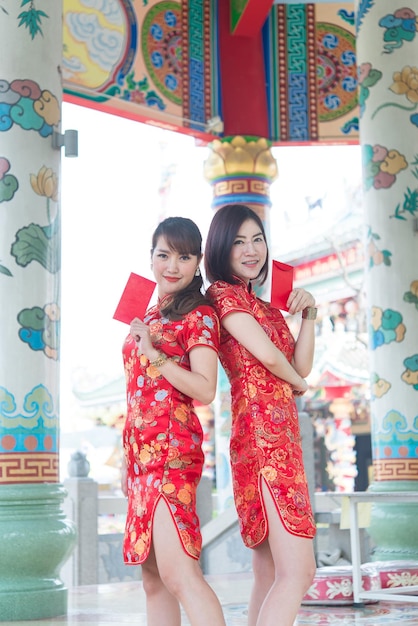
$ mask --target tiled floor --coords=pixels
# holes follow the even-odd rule
[[[67,616],[44,620],[17,622],[0,622],[4,626],[61,626],[65,625],[72,626],[83,624],[94,626],[100,626],[134,624],[138,626],[146,626],[144,595],[140,582],[128,582],[75,588],[69,591]],[[390,602],[377,602],[361,609],[350,606],[303,606],[299,613],[297,626],[377,626],[418,625],[418,604]],[[221,601],[228,626],[246,626],[246,608],[252,581],[251,574],[230,574],[221,576],[213,576],[208,579]],[[190,624],[184,616],[183,626]]]

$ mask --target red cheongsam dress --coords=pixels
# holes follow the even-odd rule
[[[268,336],[290,362],[294,351],[294,339],[280,311],[258,298],[244,282],[234,285],[219,280],[209,287],[207,294],[214,305],[221,322],[221,339],[219,357],[231,384],[232,424],[230,450],[234,497],[239,519],[241,534],[246,546],[252,548],[258,545],[266,538],[268,531],[261,490],[261,479],[265,481],[271,493],[281,519],[288,532],[299,537],[313,538],[316,531],[303,463],[298,414],[291,386],[271,373],[245,348],[232,337],[222,326],[222,319],[232,312],[246,312],[257,320]]]
[[[123,347],[123,355],[127,389],[127,416],[123,434],[124,451],[127,464],[128,486],[128,507],[123,550],[125,562],[129,564],[142,564],[149,554],[152,537],[153,516],[157,503],[161,497],[166,500],[184,550],[193,558],[198,559],[201,551],[201,538],[199,522],[196,511],[196,489],[201,476],[204,460],[201,444],[203,436],[202,428],[194,409],[192,399],[174,388],[149,361],[145,355],[140,354],[133,338],[128,334]],[[219,343],[219,322],[212,307],[203,304],[186,315],[179,321],[171,321],[161,315],[158,307],[154,306],[148,310],[144,320],[150,327],[152,341],[155,347],[186,369],[190,370],[189,351],[195,346],[206,346],[218,352]]]

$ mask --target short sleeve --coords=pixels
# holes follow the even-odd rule
[[[184,327],[186,352],[190,351],[193,347],[200,346],[206,346],[211,348],[218,352],[219,348],[220,332],[220,326],[218,317],[213,307],[203,305],[190,312],[186,317]]]
[[[230,313],[235,312],[244,312],[253,314],[250,295],[242,285],[232,285],[223,281],[216,281],[207,289],[207,295],[215,308],[220,320]]]

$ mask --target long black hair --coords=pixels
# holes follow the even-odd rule
[[[193,255],[197,257],[198,263],[201,259],[202,255],[202,237],[198,227],[191,219],[182,217],[169,217],[162,221],[157,227],[152,237],[152,241],[151,256],[152,256],[160,237],[164,237],[170,249],[180,254]],[[203,282],[202,275],[195,276],[189,285],[168,299],[164,299],[161,311],[162,314],[172,320],[178,320],[198,306],[202,304],[209,304],[202,292]]]
[[[217,210],[212,220],[206,241],[204,260],[206,276],[210,282],[220,280],[225,281],[231,284],[236,284],[239,282],[232,272],[230,260],[231,251],[237,234],[242,224],[249,219],[254,220],[257,224],[267,244],[265,230],[262,221],[255,211],[246,205],[236,204],[224,206]],[[269,257],[267,248],[267,253],[266,260],[257,278],[258,284],[262,284],[267,280],[269,265]]]

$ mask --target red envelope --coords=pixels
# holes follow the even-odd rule
[[[288,307],[286,305],[289,295],[293,288],[293,266],[273,260],[272,275],[271,298],[271,304],[275,307],[287,311]]]
[[[136,317],[143,319],[156,285],[155,282],[131,272],[115,312],[113,318],[128,324]]]

